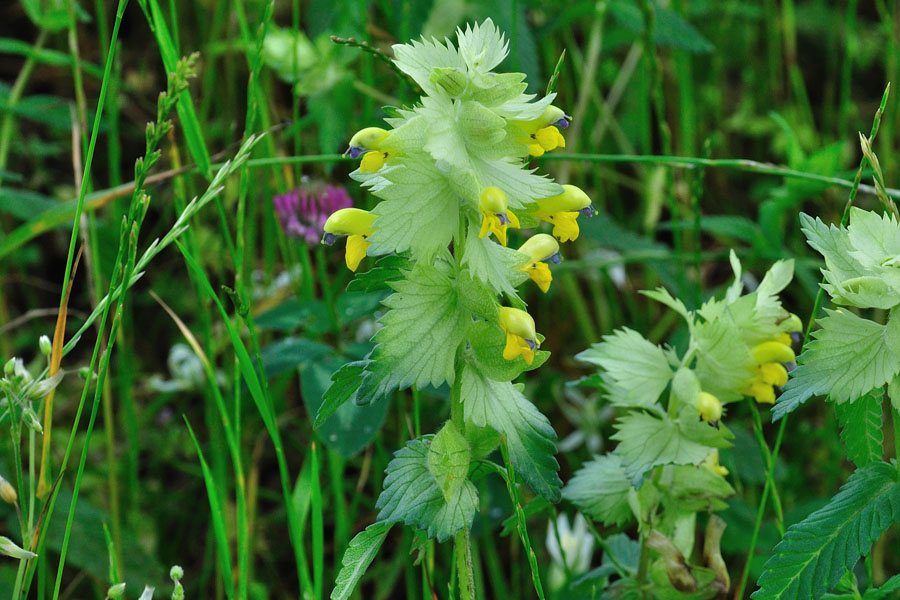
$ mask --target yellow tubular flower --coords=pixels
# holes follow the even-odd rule
[[[716,427],[722,416],[722,405],[717,397],[707,392],[700,392],[698,400],[697,409],[702,420],[707,422]]]
[[[552,280],[552,275],[547,263],[559,264],[560,260],[559,253],[559,244],[552,236],[545,234],[535,234],[520,247],[518,251],[529,256],[530,262],[519,269],[527,274],[545,294],[548,291]]]
[[[523,128],[529,137],[519,140],[528,145],[529,154],[536,157],[540,157],[546,152],[565,146],[565,139],[559,130],[567,128],[571,119],[559,108],[551,105],[546,108],[540,117],[534,120],[523,123]]]
[[[789,344],[785,344],[777,340],[773,340],[764,342],[753,347],[751,351],[754,359],[758,364],[762,364],[770,362],[787,363],[795,361],[795,355]]]
[[[479,238],[485,237],[492,232],[503,246],[507,246],[507,228],[511,225],[517,229],[520,225],[518,219],[515,214],[508,210],[508,200],[506,194],[499,187],[491,186],[483,189],[480,196],[479,207],[483,216]]]
[[[776,396],[774,388],[784,386],[788,380],[788,373],[783,364],[792,363],[795,359],[795,355],[791,346],[792,342],[789,334],[782,332],[775,339],[758,344],[750,350],[757,365],[754,375],[747,389],[743,390],[742,393],[751,396],[759,403],[774,404]]]
[[[332,245],[338,237],[347,237],[347,242],[345,254],[345,261],[350,271],[355,271],[366,254],[369,246],[367,239],[374,231],[373,226],[376,216],[367,211],[355,208],[343,208],[330,215],[324,226],[325,234],[322,241],[327,245]]]
[[[729,473],[728,469],[719,464],[719,454],[718,449],[713,449],[699,466],[705,468],[723,477],[727,476]]]
[[[537,200],[538,209],[532,214],[536,218],[554,225],[553,235],[563,242],[577,239],[580,232],[577,222],[578,215],[582,214],[589,217],[593,215],[593,211],[590,198],[579,188],[573,185],[566,184],[562,186],[564,190],[562,194]]]
[[[534,359],[534,350],[539,347],[533,318],[526,312],[518,309],[507,307],[499,307],[499,324],[501,328],[507,335],[507,341],[503,353],[504,360],[513,360],[520,356],[524,358],[526,364],[531,365]]]
[[[351,138],[347,152],[353,159],[363,155],[360,167],[360,172],[376,172],[383,166],[393,152],[383,146],[390,132],[377,127],[368,127],[359,131]]]

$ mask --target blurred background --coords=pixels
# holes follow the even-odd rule
[[[291,494],[307,532],[321,531],[321,553],[307,540],[310,570],[321,575],[327,593],[350,537],[373,521],[384,469],[392,453],[416,434],[432,432],[448,417],[447,390],[394,393],[391,402],[364,408],[346,406],[315,433],[311,421],[334,369],[367,353],[384,291],[345,290],[352,276],[343,263],[343,249],[319,246],[323,218],[340,206],[372,207],[374,200],[346,176],[357,164],[339,157],[357,129],[384,124],[385,107],[411,105],[417,90],[378,56],[410,38],[453,36],[457,26],[489,17],[510,37],[510,54],[501,69],[526,72],[532,93],[543,94],[559,63],[556,104],[573,117],[564,148],[533,162],[543,172],[588,191],[599,214],[581,223],[580,239],[566,246],[548,295],[526,284],[524,296],[552,355],[546,366],[523,377],[529,398],[549,417],[560,438],[561,479],[608,446],[614,414],[594,388],[577,383],[593,371],[572,357],[624,324],[653,340],[678,345],[686,333],[678,316],[636,292],[663,285],[693,309],[730,280],[729,248],[743,260],[748,288],[776,259],[796,258],[796,279],[783,296],[786,308],[808,321],[822,265],[799,231],[798,211],[837,222],[849,189],[808,175],[852,181],[860,158],[858,131],[868,133],[887,82],[898,83],[900,4],[891,1],[679,0],[654,2],[652,35],[644,2],[301,0],[161,0],[145,4],[132,0],[123,14],[79,237],[86,245],[69,302],[68,331],[73,334],[106,292],[118,245],[119,222],[128,204],[135,160],[143,153],[145,124],[156,118],[156,97],[166,86],[159,33],[148,25],[153,4],[167,25],[176,56],[199,52],[198,76],[190,86],[198,129],[215,164],[233,156],[246,128],[269,133],[220,197],[193,219],[184,241],[217,290],[241,280],[246,295],[238,309],[224,290],[219,293],[230,312],[247,309],[252,316],[294,486]],[[102,599],[110,576],[103,523],[109,526],[132,596],[146,582],[168,594],[167,567],[181,564],[190,598],[224,598],[207,495],[195,446],[181,417],[190,420],[214,475],[227,489],[231,467],[208,379],[164,303],[198,339],[214,365],[223,396],[235,398],[236,362],[219,313],[198,289],[179,252],[169,248],[157,257],[128,298],[81,489],[61,597]],[[53,333],[82,165],[101,85],[116,4],[109,0],[20,0],[0,5],[0,359],[18,356],[39,367],[38,336]],[[240,438],[250,501],[251,598],[296,598],[297,574],[288,535],[273,446],[247,394],[242,395]],[[792,416],[775,476],[789,524],[822,506],[849,474],[831,405],[813,400]],[[512,512],[501,480],[481,480],[481,505],[474,529],[483,598],[531,598],[530,572],[518,538],[502,523]],[[736,445],[721,455],[737,494],[730,502],[723,548],[733,581],[742,570],[766,471],[745,405],[734,404],[725,417]],[[207,187],[185,135],[181,118],[163,146],[140,248],[166,233],[189,200]],[[428,597],[408,532],[395,527],[364,582],[364,598]],[[57,392],[51,452],[59,465],[81,393],[77,370],[88,363],[97,330],[93,326],[62,363],[68,375]],[[875,146],[889,186],[896,183],[899,110],[896,92],[889,98]],[[543,567],[557,559],[543,545],[549,520],[574,510],[564,504],[534,509],[528,524]],[[48,526],[48,569],[55,573],[73,475],[61,479],[60,506]],[[874,563],[881,574],[900,570],[896,535],[889,534],[876,546]],[[780,537],[767,520],[750,563],[751,583]],[[435,583],[449,581],[450,547],[422,551]],[[246,199],[241,268],[235,268],[233,241],[240,196]],[[19,525],[13,508],[0,505],[0,533],[16,539]],[[16,565],[0,560],[0,595],[12,588]],[[673,156],[725,160],[706,167],[644,156]],[[0,441],[0,470],[12,471],[10,444]],[[262,69],[248,84],[250,57],[262,56]],[[233,520],[233,500],[222,490],[225,519]],[[874,209],[875,198],[862,190],[856,204]],[[763,431],[771,445],[774,433],[765,410]],[[773,164],[801,173],[786,178]],[[600,565],[599,549],[586,564]],[[514,232],[511,247],[526,238]]]

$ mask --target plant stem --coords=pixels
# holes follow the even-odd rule
[[[475,590],[473,570],[469,531],[468,527],[464,527],[457,532],[454,539],[455,551],[456,567],[459,583],[460,600],[475,600]]]

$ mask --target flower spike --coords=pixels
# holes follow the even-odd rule
[[[534,358],[534,350],[539,347],[533,318],[526,311],[508,307],[499,307],[499,324],[501,328],[507,335],[507,342],[503,352],[503,358],[510,361],[522,355],[527,365],[532,365]]]
[[[372,226],[376,218],[374,214],[364,210],[355,208],[344,208],[333,213],[327,220],[323,228],[325,233],[321,242],[327,245],[331,245],[340,237],[347,237],[345,256],[345,261],[350,271],[355,271],[366,254],[369,246],[367,239],[374,231]]]
[[[549,289],[552,278],[548,263],[559,264],[561,260],[559,253],[559,244],[552,236],[545,234],[535,234],[520,247],[518,251],[529,256],[530,262],[518,270],[526,273],[539,287],[545,294]]]
[[[562,194],[537,200],[538,210],[533,213],[533,217],[554,225],[553,235],[563,242],[574,241],[578,237],[580,232],[577,222],[577,217],[581,214],[587,217],[593,216],[594,212],[590,198],[579,188],[573,185],[566,184],[562,186],[564,190]]]
[[[482,190],[479,204],[480,210],[483,216],[479,238],[484,238],[490,233],[494,233],[498,240],[503,246],[507,246],[507,238],[506,234],[508,226],[519,227],[519,222],[515,214],[508,210],[508,200],[506,194],[498,187],[490,186]]]

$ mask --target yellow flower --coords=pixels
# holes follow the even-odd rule
[[[499,307],[499,324],[501,328],[507,335],[507,341],[503,353],[504,360],[513,360],[520,356],[524,358],[526,364],[531,365],[534,359],[534,350],[539,347],[533,318],[526,312],[518,309],[507,307]]]
[[[355,159],[363,155],[360,167],[360,172],[378,172],[391,155],[392,151],[383,146],[390,133],[378,127],[368,127],[359,131],[351,138],[348,149],[345,153]]]
[[[355,271],[366,254],[369,246],[367,239],[374,231],[373,226],[376,216],[367,211],[355,208],[343,208],[330,215],[324,226],[325,234],[322,241],[327,245],[332,245],[338,237],[347,237],[345,256],[345,261],[350,271]]]
[[[577,222],[577,217],[581,214],[591,217],[594,213],[590,198],[578,187],[566,184],[562,186],[564,190],[562,194],[537,200],[537,209],[532,215],[538,219],[554,225],[553,235],[563,242],[577,239],[580,232]]]
[[[718,428],[718,423],[722,416],[723,411],[721,403],[717,397],[707,392],[700,392],[698,399],[697,407],[701,420],[705,421]]]
[[[718,449],[712,449],[700,466],[709,470],[723,477],[727,476],[729,473],[728,469],[719,464],[719,453]]]
[[[506,194],[499,187],[491,186],[482,190],[479,203],[480,210],[483,216],[479,238],[484,238],[490,233],[494,233],[498,240],[503,246],[507,246],[507,238],[506,233],[509,225],[518,228],[520,224],[515,214],[508,210],[508,200]]]
[[[518,140],[528,145],[529,154],[536,157],[542,156],[546,152],[565,147],[565,140],[558,128],[568,128],[570,118],[560,109],[551,105],[546,108],[540,117],[531,121],[522,122],[521,126],[527,136]]]
[[[552,280],[552,275],[547,263],[559,264],[560,260],[559,253],[559,244],[552,236],[545,234],[535,234],[520,247],[518,251],[528,256],[531,261],[519,269],[527,274],[545,294],[548,291]]]
[[[748,387],[742,393],[753,397],[757,403],[768,404],[774,404],[776,396],[774,388],[784,386],[788,380],[788,373],[782,363],[791,363],[796,359],[791,344],[792,340],[787,333],[781,333],[776,339],[763,342],[755,346],[750,350],[757,365],[753,377]]]

